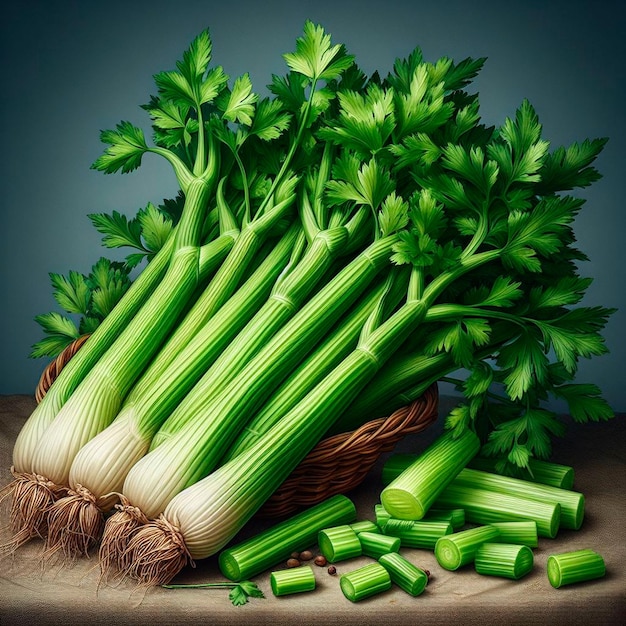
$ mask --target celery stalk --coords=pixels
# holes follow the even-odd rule
[[[578,550],[549,555],[547,563],[547,573],[550,584],[555,588],[559,588],[566,585],[578,583],[603,577],[606,573],[606,567],[603,557],[598,553],[589,549]]]
[[[478,437],[468,429],[458,437],[451,432],[444,433],[419,456],[417,460],[382,490],[381,502],[391,516],[399,519],[416,520],[421,519],[444,488],[478,451],[480,444]]]
[[[389,572],[392,583],[397,585],[408,594],[415,597],[421,594],[427,586],[428,580],[428,574],[423,570],[412,563],[399,553],[392,552],[381,556],[378,560],[381,565]]]
[[[532,550],[528,546],[505,543],[492,543],[488,542],[482,544],[477,550],[474,559],[475,570],[478,574],[509,578],[517,580],[528,574],[532,570],[534,561]]]
[[[391,588],[392,584],[390,575],[386,568],[379,563],[372,563],[344,574],[340,578],[340,587],[345,597],[352,602],[357,602],[387,590]]]
[[[311,566],[301,566],[299,567],[271,572],[270,582],[273,593],[276,597],[281,596],[310,591],[314,590],[316,586],[316,581],[314,573]]]
[[[236,581],[249,579],[288,557],[293,551],[299,552],[312,546],[317,543],[318,533],[330,524],[343,524],[352,522],[356,516],[355,507],[351,500],[341,495],[336,495],[315,506],[309,508],[236,545],[228,547],[219,554],[219,566],[222,573],[231,580]]]
[[[435,546],[435,556],[439,564],[447,570],[455,570],[473,561],[477,550],[485,542],[496,540],[499,535],[498,530],[491,526],[485,525],[457,532],[438,539]]]
[[[352,529],[350,525],[346,524],[325,528],[319,531],[317,541],[320,552],[330,563],[334,563],[356,557],[360,556],[363,552],[363,547],[356,532]]]

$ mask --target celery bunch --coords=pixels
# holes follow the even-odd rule
[[[124,121],[100,135],[106,147],[93,168],[106,173],[135,171],[146,154],[167,159],[181,187],[180,213],[170,219],[149,207],[133,222],[116,215],[91,217],[109,245],[132,245],[131,266],[147,255],[150,261],[57,380],[19,435],[14,455],[16,477],[14,526],[17,544],[39,534],[47,537],[48,549],[84,554],[100,542],[103,561],[148,584],[168,582],[186,563],[216,553],[233,538],[320,439],[411,402],[436,381],[464,368],[463,401],[447,418],[445,445],[460,453],[424,476],[435,488],[424,498],[408,483],[387,488],[386,498],[399,517],[415,519],[457,487],[449,482],[477,451],[525,469],[533,459],[550,457],[550,438],[562,433],[563,425],[544,403],[550,397],[565,398],[575,420],[606,419],[613,415],[595,386],[573,382],[579,360],[606,352],[601,333],[611,310],[580,305],[590,280],[579,276],[577,263],[585,257],[576,247],[572,224],[585,201],[567,193],[598,180],[593,163],[606,141],[597,139],[550,151],[535,111],[527,100],[496,129],[481,124],[478,97],[468,90],[485,59],[425,61],[419,49],[397,62],[387,76],[364,74],[350,54],[319,26],[307,21],[293,51],[284,55],[288,74],[272,78],[267,99],[254,93],[248,73],[231,80],[220,66],[212,65],[212,43],[207,30],[196,37],[174,69],[155,75],[157,93],[144,108],[152,122],[152,144],[142,129]],[[37,506],[44,485],[48,500]]]

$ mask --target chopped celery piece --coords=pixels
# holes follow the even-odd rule
[[[453,531],[453,527],[450,522],[443,520],[423,520],[415,521],[390,518],[383,529],[386,534],[400,538],[402,547],[406,547],[433,550],[439,538],[445,535],[450,535]]]
[[[478,488],[492,490],[499,493],[512,495],[549,503],[559,503],[561,508],[561,526],[564,528],[577,530],[581,527],[584,517],[584,511],[585,499],[582,493],[550,486],[510,477],[466,468],[462,470],[454,480],[454,484],[465,485]]]
[[[454,531],[459,530],[464,526],[466,522],[464,509],[460,508],[450,509],[442,509],[430,508],[423,521],[449,521]]]
[[[589,549],[580,549],[582,550],[573,551],[550,555],[547,562],[547,573],[550,584],[555,588],[559,588],[562,586],[591,580],[603,577],[606,572],[605,562],[602,556],[598,553]]]
[[[374,522],[369,520],[361,520],[354,523],[348,525],[358,534],[362,532],[368,532],[379,533],[380,529],[378,525]]]
[[[318,534],[318,546],[320,551],[327,560],[331,563],[333,563],[362,555],[362,545],[356,532],[348,524],[322,529]]]
[[[492,543],[488,542],[483,544],[477,549],[474,560],[475,569],[479,574],[503,577],[516,580],[528,574],[533,568],[534,559],[532,551],[528,546],[505,543]]]
[[[497,529],[491,526],[485,525],[451,534],[438,539],[435,546],[435,556],[438,562],[444,569],[451,570],[455,570],[473,561],[477,550],[483,543],[497,540],[499,533]]]
[[[336,495],[283,521],[239,544],[223,550],[219,556],[219,566],[224,576],[235,581],[250,578],[286,559],[294,551],[299,552],[314,545],[317,541],[318,532],[330,523],[339,524],[351,522],[356,518],[356,510],[352,501],[343,495]]]
[[[389,536],[374,532],[369,532],[365,531],[358,534],[358,538],[361,543],[363,555],[373,558],[378,559],[383,555],[392,552],[396,552],[400,549],[401,541],[399,537]]]
[[[275,596],[281,596],[314,590],[316,586],[316,581],[314,573],[311,566],[305,566],[275,571],[270,574],[270,582],[272,590]]]
[[[409,561],[403,556],[396,552],[392,552],[381,556],[378,560],[389,573],[392,582],[398,586],[407,593],[413,596],[419,596],[424,590],[428,582],[428,575],[426,572]]]
[[[461,507],[465,509],[466,519],[469,523],[484,524],[490,524],[494,522],[512,521],[530,519],[536,521],[538,535],[553,538],[557,535],[560,522],[560,505],[556,503],[541,502],[523,497],[500,493],[494,491],[467,486],[454,482],[442,492],[436,503],[437,507]]]
[[[385,509],[394,517],[399,519],[418,520],[422,518],[440,493],[479,450],[480,442],[476,434],[467,429],[458,437],[451,431],[444,433],[420,455],[416,461],[384,488],[381,494],[381,501]]]
[[[501,522],[494,522],[490,525],[498,529],[500,535],[498,541],[505,543],[509,543],[525,545],[531,548],[538,546],[538,540],[537,525],[535,521],[531,520],[519,520],[521,521]]]
[[[574,482],[574,470],[572,467],[543,460],[531,458],[528,462],[528,471],[518,477],[531,481],[565,489],[572,489]],[[503,473],[498,470],[498,460],[490,457],[475,457],[468,465],[469,468],[501,474]]]
[[[353,602],[357,602],[366,598],[390,589],[392,584],[390,574],[384,566],[377,562],[362,567],[342,575],[340,579],[340,586],[342,591],[346,598]]]

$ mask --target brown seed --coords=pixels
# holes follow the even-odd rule
[[[335,575],[337,572],[337,570],[335,566],[330,566],[327,571],[328,571],[328,574],[333,575]]]
[[[300,566],[300,564],[301,564],[299,560],[295,558],[292,558],[288,559],[286,564],[288,568],[292,568]]]
[[[327,561],[325,557],[322,555],[320,555],[316,557],[314,561],[315,564],[321,567],[326,565]]]
[[[300,553],[296,551],[295,551],[291,553],[290,557],[294,559],[298,559],[300,555]]]
[[[431,572],[430,571],[426,569],[425,571],[424,569],[424,571],[428,578],[432,577],[431,576]]]
[[[299,556],[300,560],[305,561],[312,560],[313,556],[312,552],[310,550],[306,550],[302,552],[301,552]]]

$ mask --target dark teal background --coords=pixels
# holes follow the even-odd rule
[[[272,73],[286,72],[281,53],[292,51],[306,18],[322,24],[337,43],[344,43],[365,72],[389,72],[396,57],[405,57],[419,44],[427,61],[446,55],[458,61],[467,56],[489,58],[475,85],[480,94],[483,121],[499,125],[526,97],[532,102],[544,126],[544,135],[554,147],[605,135],[611,139],[597,163],[605,178],[580,194],[588,200],[575,226],[580,247],[592,259],[582,267],[582,274],[595,278],[585,303],[620,308],[605,332],[610,355],[581,363],[579,381],[598,383],[615,410],[626,411],[624,329],[626,321],[625,207],[624,36],[624,19],[618,2],[364,1],[266,2],[134,1],[25,1],[5,3],[0,27],[2,63],[0,109],[1,150],[0,241],[1,329],[0,394],[32,393],[45,362],[28,358],[30,346],[42,336],[32,317],[55,308],[47,272],[87,271],[99,256],[111,254],[100,247],[100,237],[87,218],[87,213],[119,211],[134,215],[138,208],[174,195],[176,186],[168,166],[149,155],[135,174],[106,176],[89,169],[100,152],[99,131],[126,119],[149,131],[149,120],[139,107],[154,92],[152,74],[171,68],[195,35],[208,25],[213,41],[213,59],[232,77],[249,71],[256,91],[263,93]]]

